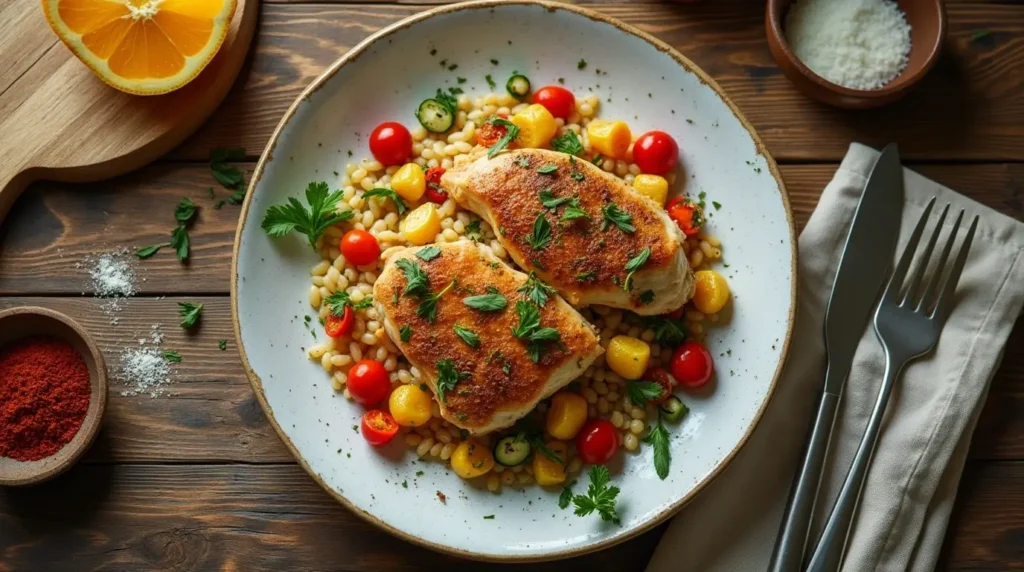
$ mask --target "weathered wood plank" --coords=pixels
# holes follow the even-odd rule
[[[735,2],[663,3],[602,3],[593,7],[651,33],[680,50],[714,77],[758,129],[771,151],[782,160],[839,160],[851,139],[878,145],[898,140],[905,157],[924,159],[1023,160],[1024,148],[1020,120],[1024,113],[1024,74],[1016,73],[1024,63],[1024,11],[1014,4],[948,2],[949,35],[943,59],[915,91],[904,100],[880,110],[849,112],[808,101],[782,76],[764,40],[763,2]],[[333,61],[372,32],[430,6],[403,5],[264,4],[260,37],[253,50],[251,72],[242,79],[216,116],[198,134],[172,154],[180,158],[205,158],[213,146],[243,146],[255,153],[263,148],[275,126],[294,97]],[[979,31],[990,32],[983,39],[971,39]]]
[[[1000,572],[1011,570],[1024,570],[1024,462],[1000,462],[974,463],[968,462],[963,474],[938,569],[949,571]]]

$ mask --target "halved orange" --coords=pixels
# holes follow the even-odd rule
[[[108,84],[125,92],[142,95],[162,94],[180,88],[198,75],[215,55],[225,39],[231,18],[236,6],[236,0],[42,0],[43,9],[50,26],[75,55]]]

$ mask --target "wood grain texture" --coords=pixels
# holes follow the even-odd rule
[[[899,141],[904,158],[927,159],[1024,160],[1024,145],[1019,118],[1024,114],[1024,74],[1018,73],[1024,53],[1024,11],[1016,4],[947,2],[950,29],[945,52],[937,66],[914,92],[898,103],[883,109],[850,113],[807,100],[781,74],[764,41],[763,2],[733,0],[728,2],[668,3],[601,3],[592,7],[642,29],[669,43],[707,71],[723,88],[755,126],[773,154],[782,161],[839,160],[852,139],[876,145]],[[212,146],[243,146],[258,156],[287,107],[303,88],[337,58],[374,31],[431,6],[405,5],[265,4],[262,11],[261,37],[254,50],[251,71],[215,117],[192,139],[173,153],[174,158],[204,159]],[[971,40],[978,31],[989,32],[983,39]],[[412,124],[413,116],[397,119]]]

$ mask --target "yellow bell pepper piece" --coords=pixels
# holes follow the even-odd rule
[[[401,226],[402,231],[408,241],[414,245],[423,245],[433,241],[436,236],[441,230],[441,220],[434,203],[425,203],[408,213]]]
[[[451,466],[458,476],[464,479],[471,479],[485,474],[492,470],[495,463],[490,449],[477,441],[470,439],[460,443],[451,456]]]
[[[730,298],[730,289],[724,276],[713,270],[702,270],[695,272],[695,290],[692,302],[697,309],[704,314],[714,314],[722,310]]]
[[[662,206],[664,206],[667,198],[668,186],[667,180],[663,177],[657,175],[645,174],[641,174],[636,176],[633,182],[633,189],[639,193],[650,198]]]
[[[549,458],[541,452],[534,450],[532,465],[535,479],[538,484],[542,486],[558,485],[564,483],[566,479],[565,467],[561,464]],[[567,462],[567,453],[568,449],[565,443],[557,441],[553,441],[546,444],[548,448],[564,462]]]
[[[651,348],[647,343],[639,339],[623,335],[619,335],[612,338],[606,352],[606,363],[615,372],[627,380],[635,380],[640,378],[647,369],[650,360]]]
[[[401,385],[393,390],[389,398],[389,409],[392,416],[399,425],[410,427],[421,426],[429,422],[432,416],[431,396],[417,385]]]
[[[616,159],[621,159],[625,157],[632,140],[630,129],[625,122],[596,119],[587,124],[587,134],[590,145],[604,156]]]
[[[409,202],[415,202],[419,200],[425,192],[426,186],[425,175],[423,169],[418,164],[412,163],[407,163],[394,173],[391,179],[391,187],[396,193]]]
[[[571,392],[561,392],[553,395],[546,417],[546,432],[557,439],[568,440],[575,438],[587,419],[587,402],[580,394]]]
[[[546,146],[554,136],[557,130],[557,125],[554,117],[546,108],[539,104],[533,104],[512,116],[510,120],[513,124],[519,127],[519,132],[516,141],[521,148],[540,148]]]

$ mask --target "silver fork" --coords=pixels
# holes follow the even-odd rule
[[[872,456],[876,447],[885,410],[896,380],[907,363],[931,351],[936,345],[943,327],[954,305],[954,295],[978,222],[975,216],[943,284],[942,278],[964,214],[961,210],[924,291],[920,291],[932,254],[950,207],[945,207],[907,285],[905,280],[935,201],[932,197],[914,230],[890,279],[874,317],[875,332],[884,349],[886,362],[884,376],[876,403],[846,479],[826,523],[821,537],[809,561],[807,572],[832,572],[838,570],[842,561]]]

